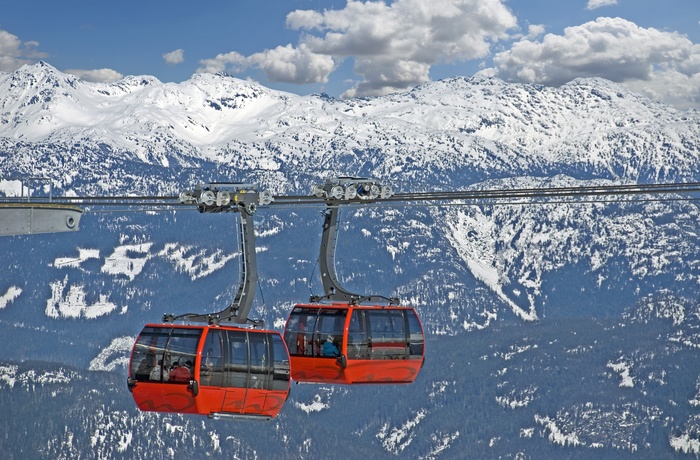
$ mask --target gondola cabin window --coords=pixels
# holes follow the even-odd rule
[[[187,384],[193,378],[194,366],[199,341],[203,329],[165,328],[145,327],[135,345],[131,362],[130,374],[131,378],[137,381],[150,381]]]
[[[372,310],[355,309],[352,314],[348,331],[348,344],[347,353],[348,359],[423,359],[423,333],[418,318],[413,310],[396,309]]]
[[[218,387],[222,386],[223,381],[224,361],[223,345],[224,341],[224,331],[210,329],[207,334],[204,345],[202,363],[200,372],[201,380],[201,385],[206,386],[214,386]]]
[[[268,334],[250,333],[242,330],[234,331],[225,331],[229,350],[224,359],[224,386],[228,387],[273,390],[284,390],[288,387],[290,370],[288,354],[281,337],[276,334]]]
[[[272,340],[272,351],[273,373],[272,390],[277,391],[285,391],[289,388],[290,374],[290,363],[289,354],[284,342],[279,334],[271,335]]]
[[[344,326],[347,310],[341,309],[296,308],[291,315],[287,326],[285,339],[291,355],[315,357],[324,357],[323,352],[324,343],[330,338],[339,351],[342,347]]]

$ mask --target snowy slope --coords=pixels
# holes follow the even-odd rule
[[[304,420],[343,422],[334,410],[364,411],[347,445],[360,444],[355,458],[376,454],[455,458],[471,445],[475,456],[551,453],[550,446],[579,446],[582,458],[601,446],[609,456],[663,446],[659,453],[694,451],[700,427],[689,411],[698,405],[682,401],[672,391],[687,392],[688,401],[698,401],[697,371],[680,372],[697,351],[696,306],[700,282],[698,209],[694,201],[626,201],[495,205],[488,202],[450,207],[401,206],[344,210],[337,252],[339,277],[351,291],[396,296],[417,307],[435,350],[458,346],[467,356],[436,355],[419,388],[387,397],[381,390],[369,390],[377,404],[361,409],[343,389],[305,389],[292,400],[289,426],[302,426]],[[225,75],[197,75],[180,84],[163,83],[149,76],[129,77],[109,85],[84,82],[42,63],[0,76],[0,193],[15,197],[19,189],[18,176],[48,177],[56,195],[174,194],[201,181],[246,181],[278,194],[308,194],[312,184],[332,175],[375,176],[402,192],[478,188],[504,188],[700,180],[700,114],[659,105],[606,80],[581,79],[558,88],[508,84],[495,79],[455,78],[421,85],[408,92],[376,98],[341,101],[323,95],[299,96],[275,91]],[[7,268],[0,282],[0,335],[12,339],[3,344],[0,397],[25,389],[32,369],[14,367],[18,360],[52,361],[122,378],[131,342],[145,322],[158,321],[162,314],[221,309],[231,301],[238,279],[234,215],[200,215],[196,213],[87,213],[77,234],[10,237],[0,240]],[[320,292],[316,261],[322,220],[318,209],[261,209],[255,214],[260,282],[253,314],[280,329],[292,305]],[[75,437],[80,428],[60,433],[47,452],[72,455],[80,442],[109,445],[125,457],[150,445],[213,446],[213,452],[251,457],[267,451],[222,430],[206,428],[189,444],[186,434],[202,423],[130,414],[122,405],[108,402],[114,389],[88,393],[101,406],[98,415],[83,416],[92,440]],[[332,444],[311,427],[294,434],[284,425],[276,433],[294,445],[292,456],[312,458]],[[440,423],[442,410],[475,406],[474,398],[487,408],[462,425],[457,414]],[[576,389],[582,379],[599,393],[564,400],[554,381]],[[572,341],[588,330],[569,318],[585,318],[595,335]],[[645,342],[647,321],[663,342]],[[68,375],[66,370],[47,369],[36,375]],[[672,291],[680,299],[647,301]],[[150,444],[142,427],[150,434],[167,433]],[[613,331],[632,326],[632,339]],[[666,399],[644,400],[653,389]],[[611,334],[615,350],[601,348]],[[546,325],[542,340],[535,338],[539,324]],[[595,318],[613,318],[598,328]],[[536,450],[522,447],[533,438]],[[616,422],[596,431],[608,418]],[[674,391],[663,386],[673,379]]]
[[[107,149],[115,155],[157,165],[195,165],[194,159],[209,160],[249,170],[298,174],[301,167],[312,173],[353,173],[424,182],[423,169],[435,170],[439,183],[449,182],[447,176],[468,168],[465,178],[475,182],[487,177],[509,177],[513,175],[566,173],[575,176],[647,181],[689,179],[694,171],[700,126],[698,113],[681,112],[655,103],[602,79],[582,79],[558,88],[509,84],[493,79],[457,78],[426,84],[408,92],[379,98],[342,101],[320,96],[299,96],[270,90],[256,84],[221,75],[196,75],[182,84],[162,83],[151,77],[129,77],[111,84],[88,83],[59,72],[44,62],[0,77],[0,134],[5,140],[5,150],[32,142],[35,151],[48,144],[64,148],[94,150]]]

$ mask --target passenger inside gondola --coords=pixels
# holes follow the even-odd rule
[[[192,378],[192,362],[189,360],[185,360],[185,358],[181,357],[177,366],[172,369],[169,374],[169,381],[176,382],[189,382]]]
[[[156,365],[156,356],[155,351],[149,348],[148,352],[144,358],[141,361],[135,373],[136,380],[149,380],[152,371]]]
[[[326,340],[326,341],[323,345],[321,353],[323,357],[338,357],[340,354],[338,347],[334,343],[334,337],[331,335],[329,335]]]
[[[155,381],[168,381],[169,379],[170,365],[170,361],[167,353],[163,359],[159,359],[157,364],[151,371],[150,376],[150,380]]]

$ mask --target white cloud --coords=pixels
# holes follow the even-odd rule
[[[25,64],[31,65],[48,56],[47,54],[37,50],[39,43],[35,41],[22,42],[18,37],[4,30],[0,30],[0,71],[8,72],[12,72],[18,69]],[[72,69],[63,70],[66,73],[72,74],[87,81],[98,82],[109,82],[121,79],[123,75],[111,69],[104,68],[92,70]]]
[[[46,57],[47,55],[36,50],[40,43],[33,41],[25,42],[21,42],[18,37],[4,30],[0,30],[0,71],[11,72],[19,69],[22,65],[35,63],[38,60]]]
[[[167,64],[179,64],[184,62],[184,49],[178,49],[171,52],[163,54],[163,58]]]
[[[217,73],[226,71],[228,66],[232,66],[234,72],[240,72],[245,68],[246,58],[242,55],[236,52],[231,52],[223,54],[219,54],[214,58],[201,60],[200,62],[201,66],[195,71],[199,73]]]
[[[263,70],[271,81],[298,83],[325,83],[334,68],[334,62],[332,57],[311,52],[306,45],[302,44],[296,48],[289,45],[250,55],[245,61],[246,66],[254,66]]]
[[[282,46],[246,57],[234,52],[201,61],[202,66],[198,71],[222,71],[231,66],[240,71],[250,67],[261,68],[271,80],[298,83],[323,83],[342,60],[351,58],[355,60],[354,70],[363,80],[344,96],[378,95],[408,88],[429,80],[429,68],[436,63],[462,61],[486,57],[494,41],[508,38],[507,32],[516,26],[516,19],[510,10],[499,0],[397,0],[388,5],[382,1],[357,1],[349,0],[344,9],[319,11],[295,10],[287,16],[287,27],[304,32],[298,45]]]
[[[531,39],[537,37],[541,35],[545,32],[545,25],[532,24],[528,26],[528,33],[527,37]]]
[[[618,1],[619,0],[589,0],[586,9],[591,10],[607,6],[617,5]]]
[[[624,82],[628,87],[655,100],[663,101],[665,103],[680,109],[688,109],[693,108],[700,109],[700,70],[696,69],[694,73],[690,74],[681,72],[676,69],[667,67],[654,71],[651,80],[635,80]],[[700,50],[696,50],[694,54],[694,60],[697,62],[700,58]],[[696,48],[700,46],[696,44]]]
[[[112,82],[124,78],[122,74],[114,70],[106,68],[101,69],[88,70],[78,69],[65,69],[63,72],[74,75],[84,80],[92,82]]]
[[[307,46],[303,44],[296,48],[290,45],[282,46],[246,57],[236,52],[231,52],[218,55],[214,58],[201,60],[197,73],[214,73],[230,71],[235,73],[241,72],[250,67],[257,67],[263,70],[270,80],[278,82],[305,83],[313,83],[326,82],[329,74],[333,70],[334,64],[332,57],[317,54],[310,52]]]
[[[651,28],[643,28],[624,19],[604,17],[578,26],[566,28],[563,35],[546,34],[540,42],[524,38],[513,44],[510,50],[499,53],[493,57],[494,69],[485,69],[484,74],[496,76],[508,81],[545,84],[552,86],[558,86],[578,77],[600,77],[625,84],[656,99],[677,103],[683,99],[686,105],[692,105],[700,99],[700,47],[694,44],[685,36],[675,32],[666,32]]]

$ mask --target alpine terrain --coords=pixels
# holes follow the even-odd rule
[[[0,287],[0,446],[5,458],[327,458],[333,455],[345,458],[691,458],[700,456],[700,211],[693,196],[655,195],[540,201],[466,201],[462,203],[400,203],[390,206],[345,206],[336,254],[338,277],[353,292],[394,296],[418,310],[426,336],[426,362],[414,384],[395,386],[292,385],[290,396],[277,419],[259,423],[138,411],[126,386],[127,362],[136,336],[147,322],[160,322],[164,313],[213,312],[228,306],[240,280],[236,214],[201,214],[195,211],[84,210],[78,232],[0,237],[4,266]],[[171,196],[205,182],[244,182],[277,195],[310,195],[312,186],[338,176],[371,177],[391,185],[396,193],[700,181],[700,112],[675,110],[603,79],[579,79],[557,88],[507,83],[498,79],[459,77],[424,84],[409,91],[377,98],[338,100],[323,94],[303,96],[280,92],[222,74],[198,74],[183,83],[163,83],[150,76],[131,76],[110,84],[84,82],[43,62],[0,75],[0,197]],[[280,332],[293,305],[322,292],[318,268],[322,207],[260,207],[255,214],[259,282],[252,314]]]

